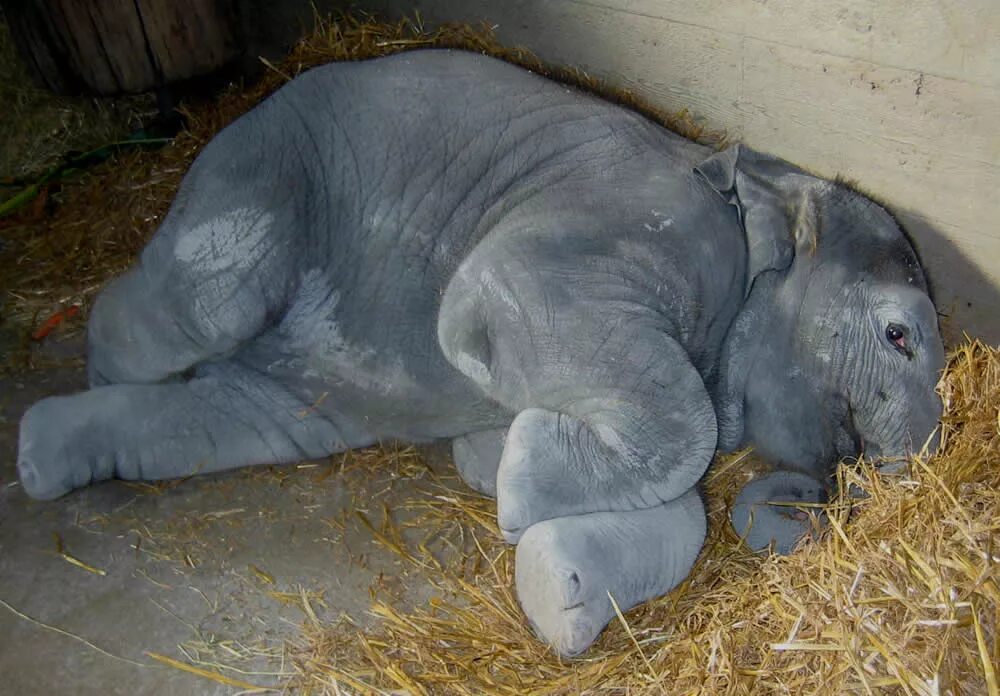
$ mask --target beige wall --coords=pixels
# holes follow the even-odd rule
[[[689,108],[709,126],[760,149],[770,151],[824,175],[844,174],[889,203],[916,239],[936,286],[941,310],[952,315],[951,329],[975,332],[995,344],[1000,338],[1000,0],[474,0],[371,0],[357,5],[392,15],[418,10],[426,22],[490,20],[503,41],[524,45],[551,62],[576,65],[619,86],[629,87],[668,109]]]

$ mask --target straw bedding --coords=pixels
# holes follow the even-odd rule
[[[793,556],[762,558],[746,552],[727,523],[727,504],[747,479],[747,470],[762,466],[743,453],[718,460],[707,478],[711,534],[698,564],[683,586],[618,618],[583,659],[563,663],[532,638],[522,620],[512,591],[513,551],[499,542],[492,503],[468,493],[456,480],[441,480],[423,485],[437,496],[414,501],[421,530],[442,546],[460,547],[459,560],[438,565],[438,547],[403,543],[399,531],[385,525],[376,536],[439,586],[439,598],[412,612],[398,612],[390,601],[374,603],[373,611],[381,620],[376,631],[365,634],[348,625],[324,626],[308,621],[292,656],[301,676],[294,682],[310,693],[341,693],[578,694],[841,694],[845,693],[996,694],[1000,650],[995,635],[1000,613],[1000,553],[1000,352],[972,340],[953,351],[940,389],[946,401],[942,453],[927,460],[913,460],[906,475],[881,476],[864,462],[840,467],[843,486],[861,488],[868,497],[836,500],[829,507],[830,526],[816,542],[805,542]]]
[[[645,694],[837,693],[998,694],[1000,596],[1000,351],[969,339],[953,349],[939,389],[945,401],[942,451],[930,459],[912,461],[906,474],[882,477],[864,462],[841,465],[842,487],[864,490],[865,497],[835,500],[828,509],[829,528],[790,557],[761,557],[746,552],[727,524],[726,505],[750,474],[764,466],[745,453],[719,459],[707,477],[710,537],[692,576],[675,591],[619,617],[584,658],[562,662],[531,636],[513,595],[513,551],[499,541],[493,503],[470,492],[454,475],[422,476],[409,506],[416,520],[397,526],[387,511],[381,524],[358,518],[382,544],[409,562],[409,575],[437,586],[436,599],[411,611],[398,610],[392,598],[374,600],[375,628],[365,633],[348,622],[325,626],[309,610],[299,639],[287,649],[298,674],[285,687],[307,693],[520,694],[543,693]],[[167,208],[187,164],[216,131],[302,69],[331,60],[357,59],[424,46],[451,46],[486,51],[595,90],[645,112],[674,129],[705,142],[720,142],[683,114],[671,117],[643,107],[629,95],[607,91],[582,74],[545,68],[527,52],[500,47],[487,31],[455,26],[427,33],[410,21],[391,25],[349,17],[323,22],[257,85],[229,91],[214,103],[188,105],[189,129],[161,152],[124,154],[61,192],[55,213],[41,218],[29,212],[0,223],[7,244],[0,250],[0,279],[8,318],[27,335],[44,317],[72,305],[84,308],[59,330],[80,329],[92,296],[105,280],[127,267]],[[8,370],[44,367],[28,340],[8,362]],[[368,459],[404,474],[419,463],[386,451]]]
[[[17,189],[9,181],[31,176],[38,171],[54,164],[69,151],[86,151],[126,136],[130,129],[137,127],[142,119],[156,113],[155,101],[151,95],[128,96],[110,100],[55,95],[36,84],[18,59],[13,41],[0,8],[0,119],[3,125],[0,141],[0,204]]]

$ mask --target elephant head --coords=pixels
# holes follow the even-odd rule
[[[892,216],[882,207],[843,183],[815,177],[781,160],[738,145],[711,156],[696,169],[710,185],[736,207],[747,240],[747,266],[744,303],[727,336],[713,388],[720,429],[720,448],[729,449],[751,443],[758,453],[781,467],[802,470],[822,481],[838,459],[859,454],[881,459],[905,456],[934,442],[942,405],[935,388],[945,361],[935,310],[923,270],[912,245]]]

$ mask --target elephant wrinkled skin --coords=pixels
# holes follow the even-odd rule
[[[747,543],[787,550],[808,528],[796,515],[751,514],[768,500],[819,500],[833,462],[864,451],[884,457],[919,449],[934,431],[941,405],[933,390],[944,359],[935,312],[915,252],[888,212],[855,191],[738,144],[716,154],[619,107],[489,57],[432,49],[363,62],[334,64],[307,71],[221,132],[194,161],[167,216],[136,266],[102,290],[88,326],[90,391],[40,401],[22,419],[18,465],[23,486],[34,498],[51,499],[103,478],[160,479],[325,456],[390,438],[418,441],[453,437],[457,466],[470,484],[497,499],[500,528],[517,549],[517,590],[526,613],[540,635],[567,656],[585,650],[613,615],[609,592],[623,609],[669,590],[687,575],[705,538],[705,516],[697,485],[715,452],[750,444],[786,472],[757,483],[738,502],[740,532],[756,518]]]

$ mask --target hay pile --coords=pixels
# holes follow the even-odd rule
[[[7,178],[31,177],[54,163],[69,150],[86,151],[125,136],[131,128],[139,127],[142,118],[156,112],[154,99],[148,95],[99,100],[90,98],[56,96],[34,83],[18,58],[12,38],[0,7],[0,95],[2,134],[0,141],[0,203],[12,192],[14,188],[3,185]]]
[[[365,634],[346,622],[324,627],[310,610],[300,642],[289,649],[298,674],[289,686],[310,693],[634,693],[828,693],[997,694],[1000,609],[997,542],[1000,523],[1000,352],[973,341],[953,351],[942,389],[947,405],[942,453],[928,461],[915,461],[907,477],[884,479],[863,464],[842,469],[843,480],[868,492],[866,500],[836,501],[830,508],[831,530],[793,556],[763,559],[744,551],[726,523],[726,502],[745,480],[750,463],[744,454],[717,463],[709,476],[710,538],[692,577],[670,595],[627,613],[582,660],[560,662],[530,635],[513,595],[512,551],[498,540],[494,503],[472,494],[454,477],[427,479],[411,504],[419,520],[402,529],[387,511],[381,523],[363,520],[377,540],[410,562],[413,573],[437,585],[440,595],[427,606],[405,614],[391,601],[376,601],[372,611],[381,618],[375,631]],[[430,33],[409,22],[392,25],[347,18],[323,23],[257,86],[229,91],[213,104],[187,105],[191,128],[160,152],[124,154],[61,193],[55,214],[40,220],[28,214],[2,225],[7,244],[0,250],[0,281],[8,318],[26,332],[62,307],[80,305],[84,310],[66,323],[79,328],[96,289],[129,264],[169,205],[180,178],[195,154],[219,129],[304,68],[332,60],[358,59],[425,46],[450,46],[485,51],[587,87],[635,107],[689,136],[711,141],[685,114],[673,118],[640,106],[630,95],[609,93],[584,75],[545,68],[528,53],[500,46],[487,32],[452,26]],[[26,347],[14,364],[20,369],[39,366],[37,352]]]
[[[399,612],[391,602],[376,602],[372,610],[381,620],[376,632],[365,634],[348,625],[324,626],[309,621],[293,657],[301,676],[293,683],[307,693],[358,693],[555,694],[711,694],[814,693],[996,694],[1000,647],[1000,414],[1000,351],[970,341],[953,352],[941,388],[946,404],[943,452],[927,461],[914,461],[907,476],[882,477],[865,464],[841,467],[842,483],[862,488],[869,498],[834,501],[830,507],[831,529],[792,556],[760,558],[743,549],[727,521],[727,504],[747,479],[745,453],[716,463],[709,477],[710,533],[706,548],[688,580],[671,594],[635,609],[609,628],[585,658],[563,663],[530,635],[513,596],[513,550],[499,542],[492,503],[469,493],[454,481],[439,481],[436,499],[413,502],[423,513],[419,529],[443,548],[458,547],[460,562],[438,563],[447,553],[427,543],[406,545],[389,524],[376,536],[440,588],[440,598],[411,613]]]

